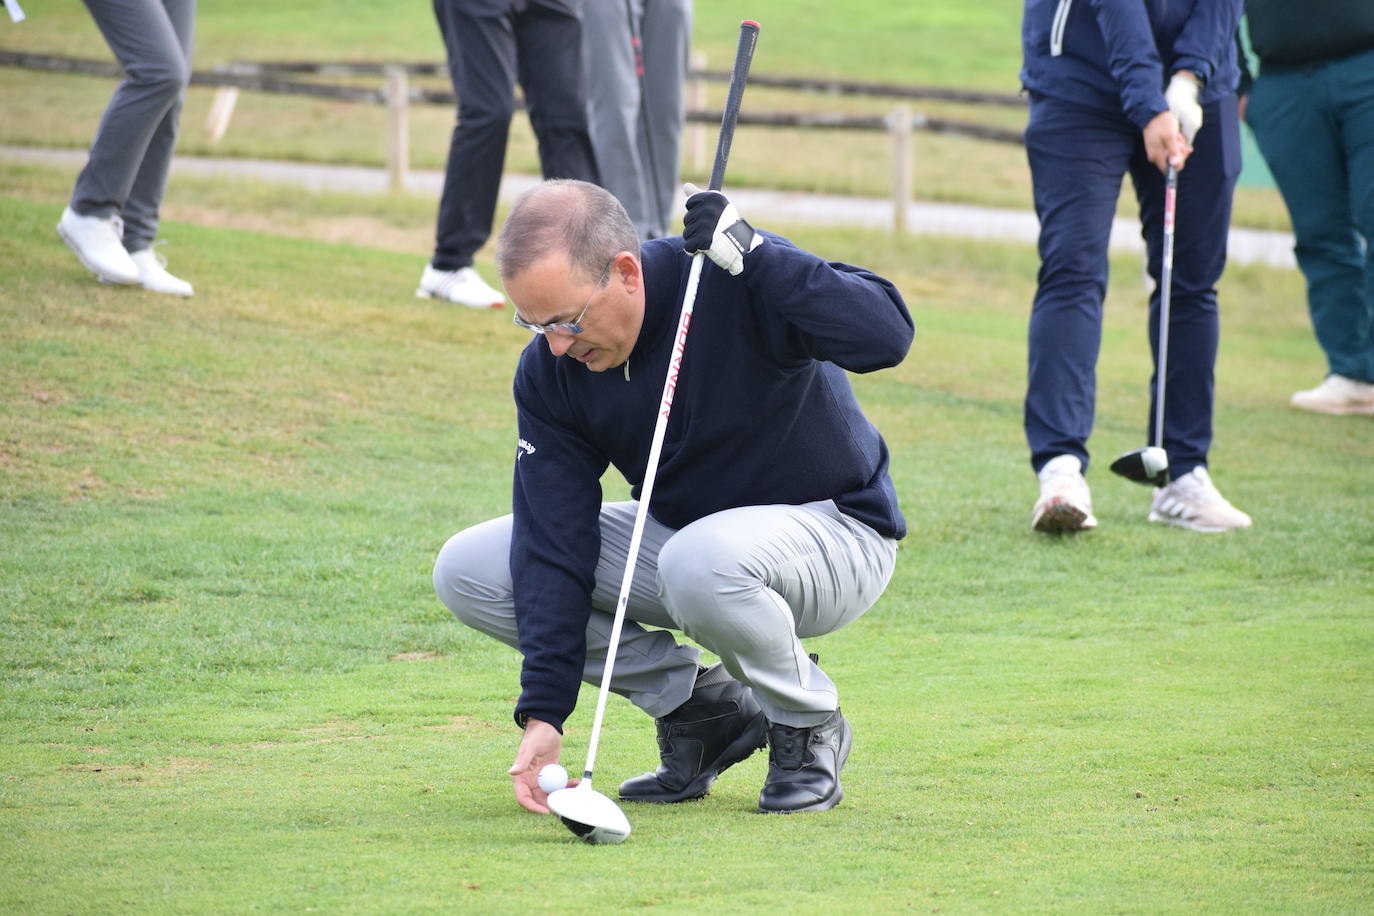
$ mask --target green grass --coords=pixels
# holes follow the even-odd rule
[[[1020,431],[1026,316],[1037,264],[1030,247],[844,231],[793,230],[799,243],[891,276],[911,302],[919,337],[904,365],[854,381],[867,410],[886,435],[910,528],[889,593],[861,622],[812,644],[839,685],[857,736],[842,807],[824,815],[769,819],[751,813],[766,764],[760,755],[732,770],[701,804],[630,809],[636,835],[616,849],[582,847],[554,822],[519,811],[504,776],[518,738],[509,720],[519,666],[514,654],[452,622],[428,585],[431,559],[450,532],[506,510],[514,433],[509,374],[523,339],[504,314],[455,309],[409,297],[418,261],[407,242],[433,219],[429,201],[313,194],[251,183],[175,181],[164,228],[175,270],[195,282],[197,297],[181,300],[94,284],[52,233],[71,176],[57,169],[1,167],[0,179],[0,678],[0,911],[34,913],[316,911],[612,912],[642,906],[668,911],[1367,912],[1374,904],[1374,621],[1374,525],[1367,507],[1374,434],[1366,421],[1294,414],[1285,400],[1321,374],[1297,273],[1233,267],[1225,277],[1214,471],[1222,489],[1257,520],[1254,530],[1214,538],[1145,523],[1147,491],[1093,469],[1099,532],[1056,541],[1028,531],[1034,488]],[[1139,261],[1116,260],[1103,342],[1095,451],[1104,458],[1139,445],[1146,426],[1148,363]],[[618,700],[610,708],[597,772],[608,785],[654,766],[653,723]],[[321,225],[348,220],[395,250],[310,241]],[[582,759],[595,691],[588,687],[568,729],[568,763]]]
[[[693,46],[714,70],[727,70],[733,58],[738,21],[746,15],[764,24],[753,72],[774,75],[834,77],[1016,92],[1020,63],[1019,0],[934,0],[917,4],[858,2],[845,4],[760,0],[745,10],[723,0],[700,0],[695,6]],[[372,60],[441,61],[444,51],[429,7],[358,3],[204,3],[198,13],[196,67],[203,69],[238,59]],[[183,115],[177,153],[196,156],[236,156],[381,166],[385,160],[385,112],[379,107],[258,93],[243,94],[226,137],[213,144],[203,129],[213,90],[191,89]],[[882,197],[890,194],[889,140],[883,133],[743,127],[732,151],[731,184]],[[9,69],[0,74],[0,144],[86,148],[113,87],[108,79]],[[1022,147],[923,132],[914,138],[913,175],[917,198],[1027,209],[1032,203]],[[19,27],[0,30],[0,47],[108,59],[109,52],[80,0],[49,0]],[[746,96],[748,110],[819,110],[870,114],[889,112],[893,101],[754,89]],[[452,108],[416,106],[411,113],[410,148],[413,168],[441,169],[446,157],[453,116]],[[1273,189],[1242,188],[1236,193],[1235,223],[1258,228],[1286,229],[1289,221],[1281,200]],[[913,108],[928,115],[1015,128],[1025,125],[1023,109],[916,101]],[[515,118],[506,168],[528,174],[540,172],[534,140],[524,117]],[[683,178],[701,183],[708,177],[713,130],[701,158],[690,138],[684,141]],[[725,84],[707,85],[708,106],[722,105]],[[1120,211],[1134,215],[1134,199],[1127,191]]]

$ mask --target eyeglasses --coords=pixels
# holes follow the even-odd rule
[[[583,330],[582,323],[593,299],[608,283],[610,276],[610,270],[615,261],[614,255],[606,264],[598,279],[596,287],[578,315],[572,321],[559,321],[541,325],[528,322],[517,313],[513,317],[513,321],[516,325],[542,335],[555,331],[559,331],[574,335],[580,334]]]

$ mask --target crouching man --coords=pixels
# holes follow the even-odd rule
[[[718,191],[689,196],[683,236],[644,242],[616,198],[594,184],[548,181],[519,198],[500,234],[498,264],[519,325],[536,333],[519,360],[514,382],[519,439],[514,460],[513,513],[459,532],[443,546],[434,569],[435,590],[458,620],[519,650],[524,657],[515,720],[524,733],[510,773],[517,801],[529,811],[548,812],[536,774],[561,754],[563,724],[575,706],[581,681],[599,685],[638,503],[602,501],[600,478],[613,464],[639,497],[693,253],[706,254],[633,581],[610,688],[656,719],[662,763],[656,771],[622,783],[622,801],[676,802],[703,797],[721,772],[767,744],[770,766],[757,803],[761,812],[826,811],[843,799],[840,776],[853,739],[833,682],[804,649],[801,639],[831,632],[857,619],[878,600],[892,575],[898,540],[905,535],[883,439],[861,411],[845,374],[892,367],[905,356],[913,336],[912,319],[895,286],[862,268],[822,260],[779,236],[754,230]],[[703,667],[698,646],[718,655],[720,663]]]

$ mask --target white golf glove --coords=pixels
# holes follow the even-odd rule
[[[1174,73],[1164,94],[1170,110],[1178,121],[1180,129],[1190,146],[1203,121],[1203,112],[1198,100],[1200,83],[1196,76],[1186,71],[1181,71]]]
[[[694,184],[688,183],[683,186],[687,197],[684,224],[684,249],[690,254],[704,252],[714,263],[735,277],[744,271],[744,255],[762,245],[766,238],[754,230],[741,216],[733,204],[719,191],[701,191]]]

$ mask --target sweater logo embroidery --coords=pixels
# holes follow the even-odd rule
[[[532,454],[537,450],[534,446],[526,440],[522,438],[518,439],[517,460],[527,454]]]

